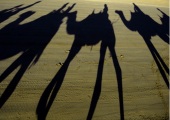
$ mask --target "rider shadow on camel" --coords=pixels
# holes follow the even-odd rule
[[[163,15],[162,19],[160,16],[161,23],[163,24],[159,24],[156,22],[149,16],[143,13],[138,6],[133,3],[134,7],[134,12],[131,12],[131,17],[130,21],[127,21],[122,11],[116,10],[115,12],[118,14],[125,25],[126,27],[132,31],[137,31],[143,38],[153,57],[156,63],[163,78],[168,88],[169,88],[169,82],[168,78],[169,74],[169,69],[154,46],[151,41],[151,37],[157,35],[165,42],[168,44],[169,44],[169,34],[167,26],[169,19],[169,17],[165,14],[159,9],[158,9]]]
[[[63,64],[57,73],[49,84],[44,91],[40,99],[39,103],[37,107],[37,116],[39,120],[45,119],[52,104],[59,91],[62,84],[69,65],[71,62],[79,52],[83,46],[87,45],[90,46],[95,45],[101,41],[100,54],[98,69],[97,73],[96,82],[94,89],[93,96],[91,102],[90,108],[88,113],[87,120],[91,120],[93,116],[95,109],[101,93],[102,79],[104,60],[107,48],[108,48],[111,54],[114,67],[115,67],[116,75],[117,79],[119,96],[120,110],[120,114],[121,120],[124,120],[123,96],[122,83],[122,74],[120,66],[117,57],[115,49],[115,44],[116,40],[112,24],[110,20],[108,18],[108,8],[106,4],[105,4],[102,12],[95,14],[94,12],[88,16],[83,20],[79,22],[76,21],[77,11],[68,14],[67,26],[67,30],[68,34],[75,35],[75,37],[68,56]]]

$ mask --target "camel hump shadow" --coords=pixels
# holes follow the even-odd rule
[[[84,19],[81,21],[76,22],[77,11],[71,13],[70,12],[68,16],[67,27],[67,33],[70,34],[74,34],[77,39],[81,40],[76,42],[81,43],[81,46],[87,45],[88,46],[96,45],[100,41],[106,42],[106,40],[102,40],[107,38],[105,37],[112,34],[113,35],[113,30],[112,25],[109,19],[108,18],[108,12],[107,14],[108,9],[106,5],[102,12],[97,13],[93,13],[96,11],[94,9],[93,12]],[[113,36],[111,37],[114,38]]]

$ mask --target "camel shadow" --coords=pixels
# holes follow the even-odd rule
[[[88,45],[95,45],[101,41],[100,56],[97,74],[96,81],[90,107],[88,114],[87,119],[88,120],[92,119],[95,109],[101,93],[102,79],[103,68],[104,64],[104,60],[107,48],[107,46],[111,54],[113,63],[115,68],[117,79],[119,95],[120,111],[120,116],[121,120],[124,120],[123,96],[122,83],[122,74],[120,66],[116,55],[115,48],[115,42],[116,40],[112,24],[108,18],[108,12],[107,14],[108,8],[106,4],[105,5],[103,10],[104,11],[96,14],[94,12],[88,16],[83,20],[79,22],[76,21],[77,11],[68,14],[67,26],[67,30],[68,34],[72,34],[76,36],[75,37],[68,56],[64,63],[59,70],[52,80],[46,88],[43,93],[39,101],[39,103],[37,107],[37,116],[39,120],[41,120],[45,119],[54,100],[57,95],[64,80],[64,78],[67,72],[68,67],[71,62],[79,52],[83,46]]]
[[[166,36],[169,36],[169,16],[167,15],[162,11],[158,8],[156,9],[159,10],[162,14],[164,16],[161,17],[159,16],[162,23],[162,26],[161,24],[162,29],[160,30],[163,30],[164,33],[168,35]]]
[[[68,7],[64,12],[63,10],[67,5],[69,3],[67,3],[57,10],[55,10],[46,15],[43,16],[35,20],[25,24],[19,25],[19,23],[33,14],[35,12],[29,11],[20,15],[19,18],[9,24],[0,30],[0,51],[1,57],[0,55],[0,60],[3,60],[11,57],[21,52],[22,52],[22,54],[0,75],[0,82],[1,82],[7,78],[16,68],[20,67],[16,74],[14,76],[9,84],[3,93],[0,97],[0,108],[1,108],[11,95],[15,89],[17,85],[27,69],[31,67],[33,65],[37,63],[44,50],[53,37],[57,32],[59,28],[62,23],[62,20],[66,15],[73,7],[74,6]]]
[[[168,74],[169,76],[169,69],[168,67],[163,60],[154,46],[151,41],[151,37],[157,35],[165,42],[168,44],[169,44],[169,27],[168,29],[169,23],[169,17],[160,10],[163,14],[163,17],[161,18],[162,24],[159,24],[156,22],[149,16],[143,13],[138,6],[133,3],[135,12],[131,12],[131,17],[130,21],[127,21],[122,11],[116,10],[115,12],[118,14],[125,25],[126,27],[132,31],[137,31],[143,38],[152,55],[154,59],[165,82],[168,88],[169,88],[169,81],[167,76],[165,75]]]
[[[24,5],[22,4],[17,6],[7,9],[0,11],[0,23],[1,23],[8,19],[12,16],[18,13],[23,10],[33,6],[34,5],[39,3],[42,1],[38,1],[34,3],[24,7],[20,7]]]

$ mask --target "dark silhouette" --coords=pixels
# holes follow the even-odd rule
[[[60,88],[63,82],[66,73],[70,63],[78,53],[83,46],[88,45],[94,45],[100,42],[101,40],[100,56],[97,75],[96,82],[92,99],[91,104],[87,118],[87,120],[88,120],[92,119],[98,100],[100,96],[101,90],[102,81],[102,77],[104,61],[105,56],[107,47],[108,47],[110,51],[112,56],[113,64],[114,64],[117,77],[119,96],[120,108],[120,112],[121,120],[124,120],[123,96],[122,83],[122,75],[120,66],[118,61],[117,58],[115,50],[115,37],[113,28],[111,23],[108,17],[107,11],[108,11],[107,5],[105,5],[103,10],[104,11],[97,14],[91,13],[88,17],[83,20],[79,22],[76,21],[77,11],[68,14],[67,29],[68,34],[74,34],[75,38],[71,48],[68,56],[63,65],[58,72],[54,77],[47,87],[43,93],[41,97],[38,105],[37,110],[38,119],[41,120],[45,119],[48,112]]]
[[[18,13],[23,10],[33,6],[34,5],[42,1],[38,1],[30,5],[20,8],[20,7],[24,5],[22,4],[9,9],[7,9],[0,11],[0,23],[3,22],[12,16]]]
[[[62,20],[66,15],[73,7],[74,5],[70,7],[66,8],[68,9],[64,11],[63,10],[67,5],[68,3],[64,4],[60,9],[52,11],[52,12],[37,19],[31,22],[21,25],[19,25],[19,23],[35,12],[27,12],[21,15],[18,19],[6,26],[2,29],[0,31],[0,51],[1,57],[0,55],[0,60],[8,58],[19,53],[19,52],[23,52],[22,53],[0,76],[0,82],[2,81],[18,67],[20,66],[20,68],[11,81],[3,93],[0,98],[0,109],[13,92],[26,70],[36,63],[39,59],[41,55],[46,47],[58,30],[62,22]]]
[[[161,27],[162,25],[162,29],[160,29],[164,31],[162,32],[165,32],[169,37],[169,16],[167,15],[162,11],[158,8],[157,8],[162,14],[164,16],[160,17],[160,19],[162,23]]]
[[[164,15],[162,19],[161,18],[163,25],[159,24],[156,22],[149,16],[145,14],[140,10],[138,6],[134,4],[134,11],[136,12],[131,13],[131,20],[129,21],[126,20],[125,16],[124,16],[122,11],[117,10],[115,11],[120,17],[127,28],[133,31],[137,31],[143,38],[151,53],[156,63],[163,78],[168,88],[169,88],[169,83],[168,79],[166,75],[166,72],[169,76],[169,69],[165,63],[162,59],[158,52],[154,46],[151,41],[151,37],[157,35],[164,41],[169,44],[169,36],[167,34],[166,30],[164,30],[164,26],[167,30],[167,26],[166,25],[170,24],[168,23],[167,22],[167,15],[166,17],[164,13]]]

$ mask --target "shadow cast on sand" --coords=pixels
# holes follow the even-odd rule
[[[165,42],[168,44],[169,44],[169,16],[168,16],[159,9],[158,9],[163,15],[162,19],[160,16],[161,23],[163,24],[159,24],[156,22],[149,16],[143,13],[137,5],[133,4],[134,6],[134,11],[136,12],[131,12],[131,20],[129,21],[127,21],[122,11],[116,10],[115,12],[118,14],[125,25],[126,27],[132,31],[137,31],[143,38],[152,55],[154,59],[165,82],[168,88],[169,88],[169,81],[167,76],[166,75],[167,73],[169,77],[169,69],[168,67],[163,60],[154,46],[151,41],[151,37],[157,35]]]
[[[12,16],[18,13],[23,10],[33,6],[34,5],[41,2],[42,1],[38,1],[30,5],[24,7],[20,7],[24,5],[22,4],[17,6],[7,9],[0,11],[0,23],[1,23],[8,19]]]
[[[166,34],[167,34],[168,37],[169,35],[169,21],[170,19],[168,15],[167,15],[162,11],[158,8],[156,9],[158,10],[162,13],[162,17],[159,16],[162,23],[161,28],[162,31]]]
[[[107,46],[111,54],[113,63],[115,68],[117,79],[119,95],[120,111],[120,120],[124,120],[124,114],[123,99],[122,78],[122,74],[120,66],[116,55],[115,48],[115,42],[116,40],[112,24],[108,18],[108,12],[107,14],[108,8],[106,4],[105,5],[103,10],[104,11],[96,14],[94,12],[88,16],[83,20],[79,22],[76,21],[77,11],[68,14],[67,29],[68,34],[72,34],[76,36],[74,40],[68,56],[63,65],[46,88],[43,93],[40,99],[38,104],[36,113],[39,120],[43,120],[47,118],[46,117],[52,104],[58,93],[62,84],[69,65],[74,58],[79,52],[83,46],[88,45],[95,45],[101,41],[100,56],[95,86],[91,103],[87,118],[87,120],[91,120],[93,116],[96,106],[100,96],[102,83],[102,76],[105,57]]]
[[[43,16],[31,22],[25,24],[19,25],[20,21],[21,22],[33,14],[35,13],[31,11],[29,11],[24,13],[19,16],[19,18],[9,24],[0,30],[0,51],[1,57],[0,55],[0,60],[3,60],[11,57],[21,52],[23,53],[0,75],[0,82],[1,82],[9,76],[16,68],[20,67],[19,69],[5,90],[0,97],[0,108],[1,108],[11,95],[22,77],[26,70],[36,63],[39,59],[41,55],[46,47],[58,30],[62,22],[62,20],[66,15],[73,7],[74,6],[68,7],[64,12],[63,10],[67,5],[69,3],[67,3],[57,10],[55,10],[46,15]]]

